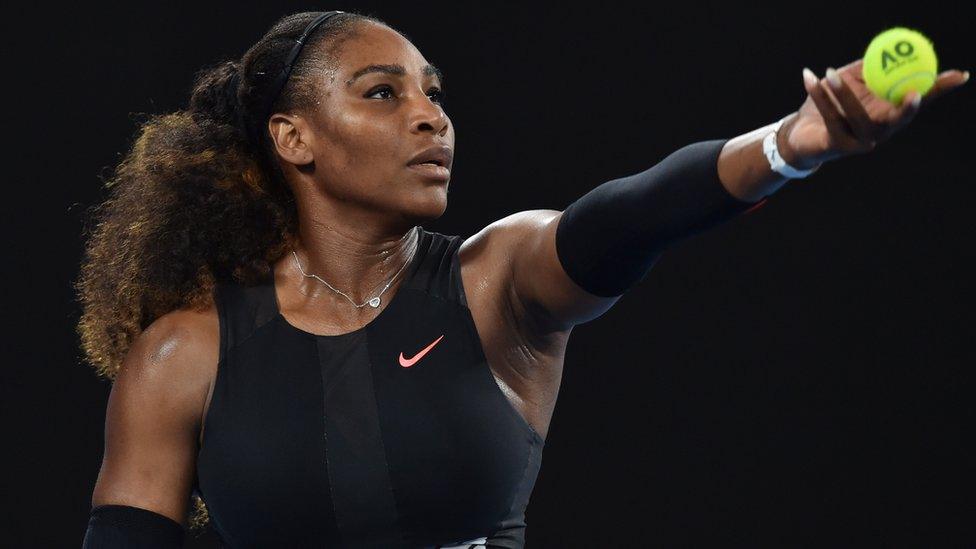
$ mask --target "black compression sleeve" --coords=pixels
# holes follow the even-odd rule
[[[674,152],[654,166],[640,173],[603,183],[572,203],[563,211],[556,233],[557,254],[565,272],[582,288],[595,295],[608,297],[621,295],[644,277],[668,245],[717,225],[765,201],[745,202],[731,195],[719,181],[717,165],[719,154],[728,139],[695,142]]]
[[[119,549],[124,548],[143,549],[167,549],[183,547],[184,531],[180,524],[167,517],[145,509],[122,505],[100,505],[92,509],[82,549]]]

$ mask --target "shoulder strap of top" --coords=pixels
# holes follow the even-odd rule
[[[420,247],[417,253],[422,255],[422,259],[415,270],[405,288],[423,291],[433,296],[459,303],[466,306],[460,275],[460,268],[458,254],[458,250],[465,239],[456,235],[446,235],[436,232],[424,230],[421,226],[421,236]]]
[[[245,286],[234,283],[221,283],[215,287],[215,298],[220,324],[220,339],[219,364],[224,361],[227,351],[246,339],[256,330],[274,318],[277,313],[272,278],[256,286]]]
[[[467,302],[461,276],[459,250],[461,246],[466,239],[466,237],[455,236],[449,251],[450,260],[449,282],[448,286],[451,290],[453,299],[467,308]]]

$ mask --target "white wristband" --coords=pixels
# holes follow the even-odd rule
[[[790,179],[804,178],[816,171],[822,164],[818,164],[809,170],[800,170],[791,166],[784,161],[778,150],[777,143],[777,132],[785,120],[785,117],[777,122],[773,127],[773,131],[766,136],[763,141],[763,150],[772,170]]]

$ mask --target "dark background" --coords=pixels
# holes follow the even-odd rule
[[[973,517],[973,315],[973,83],[968,84],[924,110],[909,127],[873,153],[830,163],[809,179],[789,182],[763,208],[678,244],[606,315],[574,330],[541,471],[527,514],[529,547],[606,547],[656,545],[943,545],[974,542]],[[490,222],[524,209],[561,209],[599,183],[643,170],[686,143],[743,134],[798,109],[805,96],[800,73],[805,65],[819,74],[860,57],[874,33],[896,24],[920,28],[935,42],[942,68],[972,69],[976,61],[967,19],[947,9],[899,11],[876,6],[859,12],[846,5],[763,9],[646,4],[626,9],[605,2],[577,9],[488,4],[272,3],[200,2],[183,6],[72,6],[56,12],[40,2],[10,10],[4,20],[6,167],[4,211],[7,263],[4,270],[3,415],[5,420],[4,535],[12,546],[80,546],[103,449],[103,421],[110,386],[82,362],[74,328],[80,314],[73,290],[83,245],[80,234],[84,210],[104,197],[101,179],[130,145],[139,113],[162,113],[184,107],[193,73],[204,65],[240,55],[281,15],[303,10],[342,9],[371,13],[399,28],[446,74],[447,108],[457,129],[457,152],[448,212],[427,229],[469,236]]]

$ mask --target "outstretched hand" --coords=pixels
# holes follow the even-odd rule
[[[871,151],[911,121],[919,111],[947,92],[967,82],[968,74],[957,70],[947,70],[939,74],[932,88],[923,97],[914,91],[907,94],[898,106],[874,95],[867,87],[862,76],[863,60],[859,59],[835,71],[829,68],[825,77],[819,80],[809,69],[804,69],[803,80],[808,96],[793,120],[783,125],[787,133],[784,140],[796,167],[805,167],[842,157]]]

